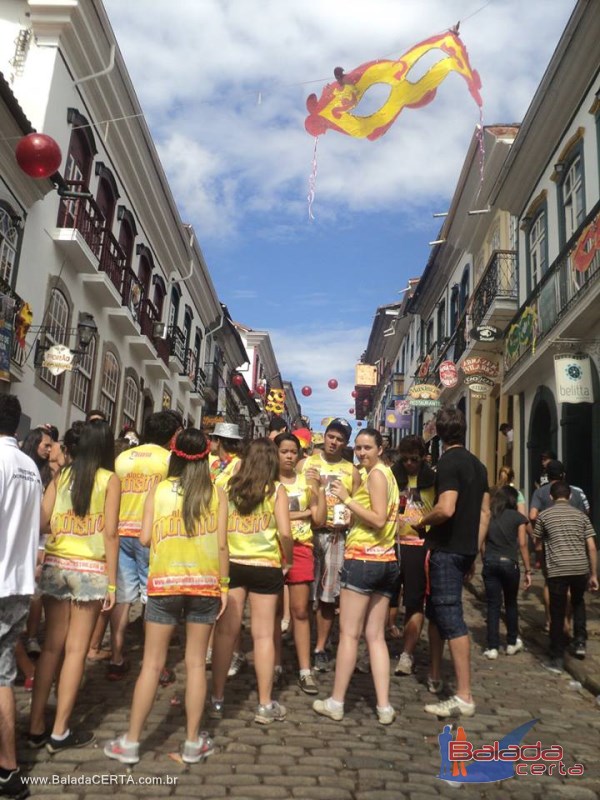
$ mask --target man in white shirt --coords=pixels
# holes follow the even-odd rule
[[[21,405],[14,395],[0,394],[0,519],[2,523],[0,530],[0,796],[24,798],[30,794],[27,786],[22,783],[16,760],[15,735],[15,701],[12,687],[16,676],[15,647],[17,639],[25,624],[35,585],[35,566],[40,533],[40,513],[42,486],[38,470],[33,460],[19,450],[15,436],[21,415]]]

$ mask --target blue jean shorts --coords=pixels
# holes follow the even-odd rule
[[[348,589],[365,595],[378,594],[391,598],[398,592],[399,566],[397,561],[382,562],[356,559],[345,559],[341,573],[341,588]]]
[[[142,545],[137,537],[120,536],[118,564],[116,603],[133,603],[140,599],[142,604],[146,604],[149,561],[150,549]]]
[[[426,612],[427,618],[438,627],[442,639],[448,640],[468,635],[468,629],[464,620],[462,600],[462,596],[464,579],[471,567],[475,559],[475,555],[469,556],[439,551],[431,551],[429,566],[429,574],[430,594],[427,599]]]
[[[193,595],[169,595],[165,596],[151,596],[147,598],[145,621],[161,624],[176,625],[182,620],[187,623],[192,623],[212,625],[216,620],[220,607],[220,598]]]
[[[31,597],[23,595],[13,595],[0,598],[0,687],[12,686],[17,674],[15,648],[19,635],[24,628],[29,610]]]
[[[48,596],[58,600],[68,600],[78,602],[89,602],[103,600],[107,594],[108,580],[107,575],[100,572],[89,572],[63,568],[46,562],[43,566],[39,584],[42,595]]]

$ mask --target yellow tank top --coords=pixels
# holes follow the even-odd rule
[[[228,510],[228,541],[230,560],[246,564],[258,566],[281,567],[281,552],[279,544],[278,533],[274,512],[276,492],[269,496],[248,515],[241,515],[230,499]]]
[[[226,489],[230,479],[233,475],[237,464],[240,460],[239,456],[234,455],[226,465],[215,474],[214,481],[215,485],[220,487]]]
[[[302,473],[306,472],[307,469],[314,468],[318,470],[322,477],[322,486],[324,481],[326,496],[327,516],[325,526],[326,529],[333,529],[333,509],[336,504],[340,503],[339,499],[329,492],[331,484],[334,480],[339,479],[350,494],[352,494],[353,488],[353,481],[354,467],[350,462],[343,460],[333,464],[328,462],[322,457],[321,453],[315,453],[307,458],[302,467]]]
[[[55,502],[50,523],[51,533],[47,538],[45,547],[46,555],[45,561],[59,567],[85,572],[95,572],[104,574],[106,572],[104,535],[105,521],[105,505],[107,486],[113,473],[104,469],[97,469],[88,515],[82,517],[76,516],[73,510],[71,494],[71,470],[66,468],[61,474],[58,481]]]
[[[310,505],[312,491],[307,482],[304,474],[298,474],[293,483],[289,484],[282,482],[288,496],[289,508],[290,512],[297,511],[305,511]],[[300,520],[291,520],[291,530],[294,541],[311,547],[313,546],[313,534],[311,524],[311,520],[309,518]]]
[[[185,528],[183,516],[183,498],[178,479],[170,478],[158,484],[154,497],[154,517],[151,540],[148,579],[148,596],[175,595],[190,595],[220,597],[217,523],[218,515],[218,496],[214,487],[207,512],[199,519],[194,535],[189,536]]]
[[[115,470],[121,482],[121,495],[118,532],[120,536],[136,537],[140,535],[144,504],[149,491],[161,481],[167,477],[169,464],[170,452],[161,446],[153,444],[145,444],[125,451],[118,456],[115,462]]]
[[[398,518],[398,540],[401,545],[424,546],[426,540],[420,537],[412,526],[420,521],[423,516],[431,511],[435,503],[435,492],[434,487],[417,489],[417,476],[408,476],[408,483],[406,487],[400,494],[400,510]]]
[[[379,531],[369,527],[355,515],[355,521],[346,539],[345,558],[373,561],[395,561],[396,557],[394,546],[396,538],[399,498],[399,492],[396,480],[389,467],[382,464],[378,464],[372,469],[381,471],[385,476],[388,488],[387,497],[387,518],[383,527]],[[371,503],[368,488],[368,475],[366,475],[352,500],[366,508],[371,509]]]

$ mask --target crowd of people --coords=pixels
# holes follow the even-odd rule
[[[563,466],[553,457],[545,460],[545,482],[534,492],[529,513],[509,467],[502,468],[497,487],[490,487],[485,466],[465,448],[466,422],[458,408],[441,408],[435,419],[443,454],[432,469],[422,437],[405,436],[393,458],[377,429],[360,429],[350,453],[351,424],[339,417],[328,422],[321,447],[305,452],[298,437],[276,418],[270,436],[244,442],[236,423],[220,422],[211,434],[184,425],[178,413],[167,410],[149,415],[142,434],[124,429],[116,439],[100,410],[72,426],[61,439],[53,426],[36,427],[18,447],[19,400],[11,395],[0,395],[0,510],[4,527],[0,568],[0,796],[26,797],[16,761],[14,681],[19,667],[33,696],[26,738],[31,748],[46,747],[51,754],[92,744],[95,734],[69,726],[87,660],[106,661],[107,680],[120,681],[131,668],[125,652],[132,603],[142,603],[145,651],[133,695],[127,730],[103,747],[107,757],[132,765],[140,759],[140,740],[159,685],[175,679],[167,664],[169,642],[180,623],[185,627],[186,727],[181,759],[195,764],[214,752],[213,739],[200,729],[204,713],[217,720],[226,715],[227,683],[244,662],[240,633],[248,606],[258,698],[254,721],[264,726],[287,718],[287,709],[273,697],[281,675],[282,628],[290,626],[298,663],[298,686],[307,696],[319,695],[318,674],[332,669],[332,631],[337,618],[339,631],[331,696],[313,700],[312,710],[337,722],[344,718],[344,700],[356,666],[360,641],[364,637],[376,698],[375,716],[382,725],[391,725],[397,715],[388,698],[392,671],[386,636],[403,637],[403,648],[393,673],[408,676],[415,670],[415,651],[427,618],[429,649],[427,688],[434,696],[443,693],[442,654],[447,641],[455,676],[454,694],[427,704],[424,711],[441,718],[476,713],[470,674],[471,641],[462,606],[463,587],[481,553],[487,602],[487,659],[499,658],[501,603],[506,611],[506,655],[515,656],[524,646],[519,636],[518,603],[522,561],[525,590],[531,585],[531,558],[541,561],[546,580],[550,642],[549,671],[561,672],[569,602],[573,619],[575,656],[585,657],[585,590],[598,588],[595,537],[584,493],[566,483]],[[47,725],[48,699],[54,685],[57,699],[52,725]],[[290,623],[282,624],[285,595]],[[110,624],[110,649],[101,646]],[[43,605],[44,622],[41,647],[38,638]],[[398,624],[400,601],[405,611],[402,625]],[[213,671],[209,692],[206,672]]]

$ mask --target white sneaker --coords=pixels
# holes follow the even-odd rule
[[[383,725],[389,725],[393,723],[396,717],[396,713],[394,709],[389,705],[388,707],[381,709],[377,706],[376,710],[379,723]]]
[[[508,656],[512,656],[523,650],[524,645],[521,639],[518,637],[514,645],[507,645],[506,649],[506,653]]]
[[[228,673],[228,677],[233,677],[237,675],[242,669],[246,664],[246,657],[243,653],[239,652],[234,652],[231,663]]]
[[[489,648],[491,649],[486,649],[483,654],[487,659],[492,660],[496,660],[498,657],[498,650],[494,648]]]
[[[464,701],[456,695],[446,700],[424,706],[426,712],[440,717],[448,717],[461,715],[467,717],[472,717],[475,713],[475,704]]]
[[[206,732],[201,732],[197,741],[185,740],[181,753],[182,762],[189,764],[193,764],[201,762],[214,753],[214,745],[213,741]]]
[[[395,669],[394,672],[395,675],[411,675],[413,671],[413,664],[414,660],[412,655],[405,652],[403,652],[400,656]]]
[[[325,700],[315,700],[312,706],[313,710],[318,714],[329,718],[335,721],[341,721],[344,717],[344,711],[343,706],[341,709],[337,708],[330,708],[328,701],[329,698]]]

